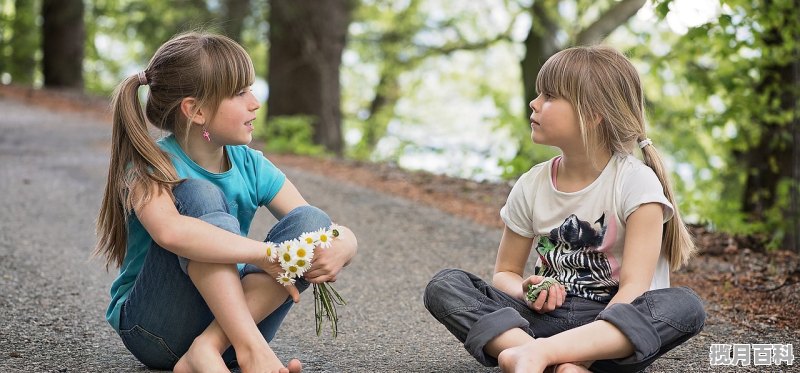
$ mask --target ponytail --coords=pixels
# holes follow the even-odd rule
[[[161,150],[150,136],[147,128],[147,124],[138,95],[138,87],[144,83],[139,76],[134,75],[125,79],[114,91],[112,104],[113,116],[111,154],[108,176],[104,194],[96,225],[98,242],[94,250],[94,255],[106,257],[106,269],[110,265],[121,266],[126,252],[127,244],[127,216],[133,211],[149,201],[155,186],[171,195],[171,187],[180,180],[168,156]]]
[[[643,162],[654,171],[663,186],[663,191],[666,197],[673,206],[673,217],[665,225],[663,235],[663,246],[669,259],[670,269],[674,271],[687,263],[689,258],[695,253],[696,247],[693,239],[683,221],[673,194],[672,188],[661,158],[655,147],[649,142],[643,142],[647,140],[641,140],[643,145],[641,148],[643,156]]]
[[[106,266],[113,264],[121,267],[127,248],[127,216],[152,199],[154,192],[166,191],[172,199],[171,188],[180,181],[167,153],[161,150],[149,135],[148,124],[172,133],[179,139],[187,136],[192,120],[181,112],[180,105],[185,97],[197,99],[198,107],[207,107],[212,116],[224,99],[232,97],[244,88],[254,84],[255,74],[251,59],[240,45],[225,36],[194,32],[177,35],[162,45],[155,53],[146,70],[125,79],[115,90],[112,103],[113,120],[111,156],[107,183],[97,222],[98,242],[93,254],[106,257]],[[139,85],[150,85],[146,109],[143,111],[138,95]]]

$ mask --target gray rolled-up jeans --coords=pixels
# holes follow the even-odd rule
[[[706,316],[701,299],[690,289],[685,287],[659,289],[646,292],[629,304],[619,303],[606,308],[608,304],[568,295],[561,307],[544,314],[535,313],[523,301],[516,299],[492,286],[474,275],[458,269],[445,269],[435,275],[425,289],[424,302],[429,312],[463,343],[466,350],[485,366],[497,366],[497,360],[483,351],[484,345],[509,329],[519,328],[535,338],[546,337],[598,320],[604,320],[616,326],[631,342],[635,353],[625,358],[596,361],[589,369],[596,372],[638,372],[652,364],[657,358],[700,332],[703,328]]]

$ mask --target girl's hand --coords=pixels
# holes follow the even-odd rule
[[[334,245],[333,247],[325,248],[316,248],[310,269],[304,273],[304,278],[311,283],[335,282],[338,274],[345,265],[347,264],[351,257],[350,252],[338,248]]]
[[[317,247],[314,252],[314,256],[311,268],[304,273],[304,278],[311,283],[317,284],[327,282],[335,282],[338,274],[344,266],[347,266],[356,254],[358,245],[356,237],[351,230],[343,226],[339,226],[339,235],[336,239],[332,241],[332,246],[328,248]]]
[[[566,292],[564,288],[561,284],[553,284],[547,289],[541,291],[535,301],[531,302],[527,299],[526,295],[529,287],[532,285],[537,285],[543,281],[544,277],[533,275],[522,281],[522,288],[523,300],[528,306],[528,307],[541,314],[553,311],[562,305],[566,296]]]

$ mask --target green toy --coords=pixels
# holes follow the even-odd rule
[[[530,284],[526,296],[526,297],[529,302],[534,302],[542,291],[547,289],[554,285],[560,284],[557,280],[551,277],[546,277],[537,285]]]

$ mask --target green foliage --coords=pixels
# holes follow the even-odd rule
[[[782,152],[793,146],[792,133],[798,125],[797,109],[798,85],[796,76],[780,76],[800,55],[800,28],[798,2],[793,0],[762,1],[724,0],[720,16],[706,24],[693,28],[676,40],[670,53],[663,56],[644,57],[651,73],[645,78],[662,90],[647,93],[655,109],[650,114],[664,134],[663,139],[671,149],[679,149],[673,156],[695,166],[695,174],[684,177],[678,188],[695,216],[719,229],[735,233],[751,234],[760,233],[770,237],[770,245],[777,248],[798,217],[786,216],[792,192],[797,189],[797,181],[786,177],[776,184],[753,190],[746,196],[748,178],[764,178],[765,172],[784,175],[789,174],[779,166]],[[745,201],[755,202],[772,201],[763,211],[748,211]],[[657,3],[658,12],[663,16],[669,1]],[[764,160],[753,162],[763,154]]]
[[[0,82],[7,81],[23,85],[33,85],[37,75],[35,69],[40,59],[40,32],[30,32],[36,29],[39,18],[40,0],[0,0],[0,23],[5,27],[0,28]]]
[[[261,139],[265,140],[266,145],[265,150],[270,152],[298,154],[303,155],[321,155],[325,153],[325,146],[313,144],[313,127],[314,117],[298,115],[296,116],[282,116],[272,117],[270,121],[264,126],[259,126],[256,131],[256,136]]]

